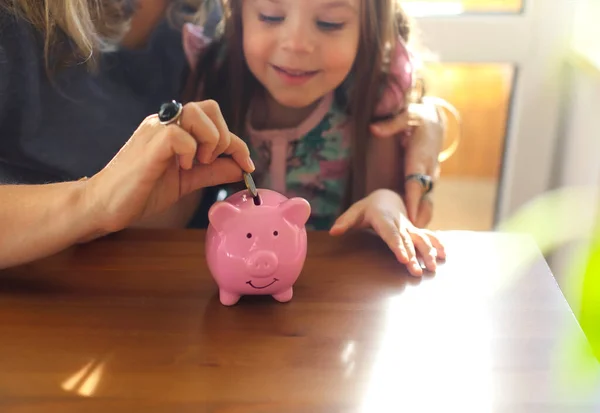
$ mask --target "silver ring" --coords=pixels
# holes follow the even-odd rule
[[[407,176],[406,175],[405,181],[414,180],[416,180],[422,186],[423,190],[423,195],[429,194],[433,189],[434,184],[433,181],[432,177],[428,175],[416,173],[417,174],[411,174]]]
[[[160,123],[164,125],[168,125],[175,122],[180,126],[180,118],[182,114],[183,108],[182,104],[174,100],[170,101],[172,102],[167,102],[161,105],[158,115]]]

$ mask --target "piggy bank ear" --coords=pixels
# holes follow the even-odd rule
[[[218,230],[221,230],[227,221],[236,217],[241,213],[240,209],[236,207],[228,202],[217,202],[213,204],[209,210],[208,217],[209,221],[213,227]]]
[[[310,205],[307,200],[299,197],[295,197],[285,201],[280,204],[279,207],[280,212],[284,219],[292,224],[300,227],[305,225],[309,218],[311,213],[311,209]]]

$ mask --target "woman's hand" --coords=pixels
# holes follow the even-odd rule
[[[408,132],[403,138],[406,151],[404,160],[405,176],[413,174],[424,174],[430,176],[434,182],[438,179],[440,170],[438,158],[442,148],[444,136],[444,125],[438,114],[436,107],[433,103],[426,102],[421,104],[411,104],[408,110],[389,120],[371,124],[371,130],[375,137],[383,139],[397,137],[399,133]],[[423,196],[423,189],[417,180],[407,180],[405,184],[405,201],[410,221],[418,227],[424,228],[430,221],[432,217],[433,207],[431,201],[427,196]]]
[[[147,117],[109,164],[87,182],[86,201],[104,232],[116,232],[140,220],[164,211],[185,195],[200,188],[242,180],[242,170],[249,172],[254,170],[247,145],[229,131],[218,105],[213,100],[185,104],[180,119],[180,124],[161,125],[157,115]],[[217,157],[222,154],[231,155],[231,158]]]
[[[437,259],[445,259],[445,250],[440,240],[432,231],[417,228],[406,218],[406,210],[402,198],[395,192],[386,189],[382,189],[373,192],[368,196],[354,204],[343,214],[339,217],[330,231],[330,235],[341,235],[351,228],[372,228],[386,243],[400,262],[406,265],[410,273],[415,276],[423,275],[423,271],[417,259],[417,251],[422,258],[427,270],[434,272],[437,268]]]

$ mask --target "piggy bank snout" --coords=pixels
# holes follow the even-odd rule
[[[251,254],[246,262],[247,271],[248,271],[250,275],[258,277],[266,277],[274,273],[278,266],[278,259],[276,255],[271,251],[266,251],[258,251]]]

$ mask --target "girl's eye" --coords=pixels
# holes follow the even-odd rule
[[[345,23],[337,23],[322,21],[317,21],[317,25],[321,30],[328,31],[332,31],[341,30],[345,25]]]
[[[283,21],[284,19],[283,17],[279,16],[268,16],[261,13],[259,15],[259,20],[268,23],[278,23]]]

